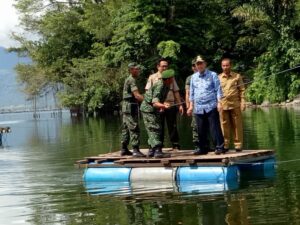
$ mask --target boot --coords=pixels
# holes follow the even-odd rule
[[[146,157],[141,151],[140,153],[139,147],[133,147],[133,156],[138,158],[145,157]]]
[[[154,151],[155,149],[154,158],[167,158],[171,157],[171,154],[167,153],[163,153],[162,151],[162,147],[156,147],[155,146]]]
[[[131,153],[127,147],[127,145],[123,144],[122,145],[121,154],[119,155],[124,156],[131,156],[132,155],[132,151]]]
[[[149,158],[154,157],[155,151],[155,149],[150,146],[149,145],[149,150],[147,156],[147,157],[151,157]]]

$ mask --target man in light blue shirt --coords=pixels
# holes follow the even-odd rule
[[[199,144],[194,153],[196,155],[200,155],[207,154],[208,150],[205,147],[205,143],[206,135],[209,131],[212,137],[215,146],[215,153],[218,154],[225,153],[224,146],[224,140],[220,124],[219,115],[218,111],[222,109],[221,103],[220,101],[223,95],[218,76],[215,72],[206,69],[206,63],[204,59],[199,55],[196,59],[196,64],[198,71],[192,75],[190,86],[190,104],[189,108],[187,112],[189,116],[190,115],[195,114],[198,132]]]

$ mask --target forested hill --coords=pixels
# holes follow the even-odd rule
[[[25,94],[21,92],[21,88],[19,84],[17,83],[16,78],[16,72],[14,71],[14,67],[15,67],[17,63],[22,62],[28,63],[30,61],[27,59],[20,59],[17,55],[16,53],[8,53],[4,48],[0,47],[0,93],[1,99],[0,104],[0,108],[11,106],[23,106],[26,102],[26,98]]]
[[[80,106],[90,111],[103,104],[119,102],[124,78],[127,73],[126,64],[131,61],[136,61],[144,66],[143,79],[154,69],[157,59],[164,57],[170,60],[173,68],[177,71],[177,79],[182,83],[191,72],[190,65],[192,58],[199,54],[203,55],[211,67],[218,71],[221,57],[231,57],[234,61],[235,69],[254,81],[246,92],[248,100],[258,104],[266,100],[272,102],[279,102],[295,97],[300,91],[300,75],[294,71],[277,76],[277,72],[290,68],[300,63],[300,0],[267,0],[263,1],[243,0],[233,0],[229,1],[217,0],[204,1],[194,0],[124,0],[120,1],[112,0],[101,1],[89,0],[49,1],[43,0],[20,0],[15,4],[25,29],[39,35],[40,39],[32,41],[20,36],[15,38],[20,42],[21,47],[13,50],[29,54],[34,63],[30,65],[22,65],[17,68],[20,79],[24,81],[27,94],[32,96],[41,94],[50,88],[57,90],[62,104],[67,107]]]

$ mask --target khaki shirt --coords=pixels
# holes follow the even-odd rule
[[[189,90],[190,88],[191,79],[192,75],[191,75],[187,77],[185,83],[185,90]]]
[[[222,88],[223,94],[224,97],[221,100],[222,106],[224,110],[228,110],[240,107],[242,102],[243,105],[245,102],[245,89],[241,74],[236,73],[232,72],[227,77],[225,73],[221,73],[219,76],[220,83]]]
[[[173,79],[173,83],[170,85],[170,89],[167,96],[165,100],[165,102],[167,102],[171,104],[174,104],[175,102],[175,97],[174,92],[180,91],[179,90],[179,88],[175,79]],[[145,87],[146,90],[149,90],[154,84],[160,80],[161,80],[161,74],[162,73],[158,72],[157,73],[150,75],[148,79],[147,83]]]

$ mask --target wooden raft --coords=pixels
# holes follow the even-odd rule
[[[137,158],[130,156],[120,156],[120,151],[105,154],[101,154],[97,156],[87,157],[83,160],[77,161],[75,165],[81,168],[109,167],[127,167],[131,168],[138,167],[167,167],[190,166],[226,166],[241,163],[248,163],[255,162],[267,159],[274,156],[274,150],[245,150],[241,152],[230,151],[225,154],[215,155],[214,152],[211,152],[206,155],[198,155],[200,156],[193,155],[193,150],[175,150],[168,148],[164,148],[163,151],[167,153],[171,153],[171,158]],[[149,149],[140,149],[146,155]]]

